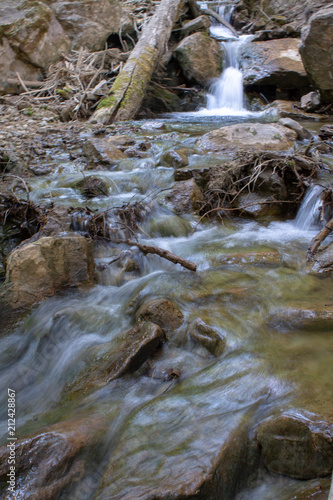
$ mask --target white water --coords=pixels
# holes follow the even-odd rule
[[[320,225],[321,203],[322,205],[320,194],[323,190],[322,186],[314,185],[309,188],[299,209],[297,216],[295,220],[295,224],[297,228],[305,230],[318,228]]]
[[[244,107],[243,75],[239,66],[239,57],[240,47],[251,39],[251,35],[241,35],[238,39],[233,35],[230,30],[213,20],[212,25],[210,29],[211,35],[217,39],[222,39],[227,40],[220,43],[224,54],[224,69],[219,79],[213,83],[207,96],[207,107],[199,112],[200,114],[234,116],[245,116],[252,113]],[[219,9],[219,15],[229,22],[232,11],[229,6],[221,6]]]

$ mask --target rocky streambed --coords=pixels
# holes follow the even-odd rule
[[[5,335],[0,340],[2,387],[16,390],[16,495],[33,499],[170,499],[328,498],[333,460],[332,378],[331,373],[333,307],[330,239],[326,250],[318,255],[316,264],[306,262],[307,247],[320,228],[321,191],[331,189],[332,140],[318,138],[318,124],[307,123],[309,138],[299,137],[302,129],[291,123],[280,123],[274,113],[227,119],[184,114],[105,127],[36,119],[12,109],[3,112],[17,114],[17,122],[1,132],[12,147],[12,159],[7,162],[4,180],[2,204],[14,193],[18,201],[27,200],[41,211],[36,223],[8,211],[4,226],[9,247],[25,241],[7,260],[7,282],[1,305]],[[1,498],[11,498],[7,483],[8,465],[7,393],[1,396]],[[142,253],[137,246],[123,242],[138,238],[138,242],[172,252],[197,265],[195,273],[155,255]],[[23,221],[31,233],[21,235]],[[225,210],[218,204],[225,195]],[[34,137],[33,148],[24,148]],[[11,322],[21,314],[15,328]],[[97,228],[92,235],[91,219]],[[129,211],[116,211],[126,205]]]

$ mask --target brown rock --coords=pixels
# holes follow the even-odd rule
[[[190,179],[185,181],[181,181],[177,182],[171,192],[166,198],[168,200],[174,205],[174,209],[177,214],[193,212],[199,209],[203,200],[203,195],[201,191],[198,187],[193,177]]]
[[[137,320],[141,321],[143,320],[147,321],[151,321],[155,323],[161,327],[165,332],[169,333],[176,329],[180,327],[184,319],[183,314],[175,303],[168,299],[155,299],[142,305],[139,309],[136,315]]]
[[[161,165],[165,165],[170,166],[174,168],[179,168],[187,166],[189,162],[188,159],[186,152],[182,150],[169,150],[164,153],[161,158],[160,163]]]
[[[225,338],[222,337],[217,330],[213,328],[208,325],[202,320],[198,317],[191,325],[189,329],[189,334],[191,338],[198,342],[213,355],[218,356],[222,354],[225,350],[226,344]]]
[[[115,140],[94,138],[86,141],[82,147],[84,153],[90,161],[96,160],[103,163],[107,164],[112,165],[116,164],[118,160],[126,159],[127,157],[116,144]]]
[[[209,35],[205,33],[199,32],[200,33],[195,33],[183,39],[174,51],[174,56],[182,69],[185,76],[188,81],[197,83],[202,86],[208,86],[211,80],[220,76],[222,68],[222,56],[220,47],[217,41],[209,37]]]
[[[321,420],[319,417],[311,413],[301,412],[296,410],[284,413],[277,417],[272,417],[262,422],[258,428],[257,439],[262,448],[262,455],[264,464],[270,471],[292,477],[298,479],[309,479],[317,477],[323,477],[331,473],[333,468],[333,425]]]
[[[104,353],[99,350],[95,350],[95,354],[90,358],[89,365],[70,386],[65,389],[66,395],[72,398],[74,394],[81,396],[93,390],[104,386],[109,382],[126,374],[135,372],[162,343],[165,338],[163,331],[158,325],[148,321],[143,321],[121,335],[123,339],[107,348]]]
[[[32,243],[28,244],[13,251],[8,258],[6,280],[10,286],[12,303],[19,307],[29,306],[46,297],[51,296],[64,287],[92,284],[94,277],[93,243],[81,236],[69,235],[63,237],[44,237]]]

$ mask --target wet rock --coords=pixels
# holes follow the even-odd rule
[[[281,257],[279,253],[274,251],[265,251],[261,252],[242,252],[223,254],[214,259],[212,264],[216,266],[225,264],[232,265],[249,265],[275,267],[279,267],[281,264]]]
[[[205,33],[199,32],[200,33],[195,33],[183,39],[174,51],[174,56],[181,68],[186,78],[190,82],[195,82],[204,87],[209,85],[211,80],[220,76],[222,68],[222,56],[220,47],[217,41],[209,37],[209,35]]]
[[[44,237],[15,250],[9,255],[7,266],[6,281],[10,286],[11,302],[19,307],[30,306],[46,297],[54,295],[58,291],[66,287],[92,284],[94,277],[93,243],[81,236],[70,235],[62,237]]]
[[[145,228],[149,235],[153,237],[174,237],[187,236],[191,231],[191,224],[186,220],[178,216],[174,215],[162,215],[157,217],[153,217]]]
[[[183,322],[184,318],[183,314],[175,303],[168,299],[154,299],[142,305],[136,313],[136,319],[139,321],[151,321],[161,327],[166,333],[170,333],[180,327]]]
[[[319,273],[332,272],[333,270],[333,243],[330,243],[325,249],[321,250],[319,250],[315,256],[313,268],[314,271]]]
[[[311,413],[294,410],[283,413],[277,417],[272,417],[262,422],[258,428],[257,439],[262,448],[262,455],[264,464],[270,471],[299,479],[310,479],[318,477],[323,477],[330,474],[333,468],[333,425],[321,420],[318,416]]]
[[[169,195],[167,195],[166,199],[171,202],[173,206],[176,213],[178,214],[195,212],[200,208],[203,201],[203,195],[201,191],[198,187],[194,179],[192,178],[186,181],[181,181],[177,182]]]
[[[221,152],[237,150],[246,150],[263,151],[267,150],[276,151],[290,149],[297,137],[296,132],[278,124],[242,123],[240,124],[226,126],[208,133],[204,135],[197,141],[197,145],[207,151],[217,152]]]
[[[88,451],[90,447],[96,446],[106,428],[103,419],[99,416],[92,418],[84,418],[59,423],[46,428],[33,435],[18,439],[12,447],[5,445],[0,448],[0,490],[8,499],[8,475],[10,471],[10,452],[15,453],[15,467],[16,483],[15,494],[21,498],[39,500],[49,500],[60,497],[64,490],[82,479],[85,473],[87,454],[84,459],[81,454]]]
[[[96,161],[104,163],[112,166],[116,164],[118,160],[124,159],[128,158],[121,150],[116,143],[117,142],[109,139],[95,138],[87,140],[83,145],[82,149],[86,157],[91,161]]]
[[[276,108],[278,113],[282,117],[288,117],[294,119],[314,120],[317,121],[325,118],[325,115],[314,114],[306,112],[303,110],[296,107],[294,102],[285,100],[275,100],[271,105]]]
[[[88,361],[88,365],[77,378],[65,390],[66,397],[72,399],[75,394],[80,397],[104,386],[109,382],[113,380],[136,371],[162,344],[165,339],[164,333],[160,326],[149,321],[143,321],[124,333],[110,346],[102,347],[102,349],[95,348],[95,352]]]
[[[193,340],[198,342],[213,355],[217,356],[221,355],[224,351],[226,346],[226,340],[221,336],[217,330],[211,327],[205,323],[202,319],[199,318],[190,325],[189,334]]]
[[[96,493],[96,500],[104,500],[110,498],[118,498],[123,500],[142,499],[199,499],[236,498],[237,494],[245,485],[258,466],[259,450],[255,442],[249,440],[248,424],[256,405],[267,398],[267,390],[258,372],[255,380],[248,372],[249,366],[240,373],[239,358],[233,365],[217,363],[193,377],[179,382],[176,386],[161,397],[155,399],[133,413],[127,421]]]
[[[276,309],[271,312],[268,322],[268,326],[271,328],[278,329],[283,331],[291,329],[298,329],[314,331],[315,329],[320,330],[330,330],[331,328],[333,317],[333,309],[331,304],[324,308],[318,307],[295,307]]]
[[[305,69],[314,87],[320,90],[322,100],[325,104],[333,101],[333,72],[327,69],[332,67],[332,60],[330,48],[333,44],[333,32],[332,28],[333,18],[333,6],[328,7],[320,9],[311,16],[306,27],[302,31],[302,43],[299,49]]]
[[[333,139],[333,125],[327,124],[329,125],[323,125],[320,130],[319,136],[321,140],[325,140],[332,141]]]
[[[161,158],[159,163],[164,166],[169,166],[175,168],[179,168],[187,166],[189,162],[188,159],[186,152],[182,149],[177,149],[179,150],[169,150],[164,153],[163,154]]]
[[[205,175],[209,170],[212,167],[209,165],[207,166],[193,166],[176,169],[174,175],[175,181],[182,181],[194,178],[200,186],[203,181],[203,179]]]
[[[320,96],[319,92],[316,91],[310,92],[305,95],[301,97],[301,101],[300,108],[307,112],[311,112],[316,111],[319,107],[321,102],[320,100]]]
[[[186,37],[196,32],[201,31],[208,32],[208,30],[210,26],[210,21],[209,17],[205,15],[202,15],[198,17],[185,23],[179,31],[180,36],[182,37]]]
[[[255,193],[247,193],[240,195],[235,203],[235,207],[238,209],[237,214],[240,216],[248,217],[258,219],[280,215],[281,211],[281,206],[277,204],[275,198],[272,196],[268,196],[262,195]]]
[[[310,90],[308,78],[298,51],[300,40],[292,38],[284,38],[276,40],[272,40],[261,42],[254,42],[245,46],[241,55],[241,62],[244,73],[244,84],[254,86],[276,86],[282,89],[299,89]]]
[[[102,196],[108,196],[108,188],[105,182],[101,179],[97,177],[93,176],[83,177],[85,178],[76,183],[75,187],[81,192],[84,197],[90,198]]]
[[[300,125],[297,121],[293,120],[290,118],[281,118],[279,121],[280,124],[295,131],[299,140],[302,140],[307,139],[305,140],[311,139],[312,135],[311,132],[306,129]]]

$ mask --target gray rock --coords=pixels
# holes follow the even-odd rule
[[[300,125],[297,121],[290,118],[283,118],[279,120],[280,124],[295,131],[299,140],[310,139],[311,139],[312,135],[311,132],[306,129]]]
[[[247,150],[262,151],[269,150],[273,151],[286,150],[292,147],[293,143],[297,137],[296,132],[278,124],[243,123],[239,124],[226,126],[208,133],[204,135],[197,141],[197,145],[207,151],[217,152],[221,152],[237,150]]]
[[[185,23],[181,29],[180,28],[179,32],[182,37],[186,37],[194,33],[199,31],[203,31],[207,32],[210,26],[210,21],[209,17],[205,15],[202,15],[198,17]]]
[[[265,85],[277,86],[282,89],[305,89],[309,88],[309,81],[302,62],[298,49],[300,43],[300,39],[288,38],[259,42],[255,42],[245,45],[241,54],[241,65],[244,72],[244,83],[248,85],[256,85],[260,86]]]
[[[333,101],[333,70],[331,48],[333,45],[333,6],[320,9],[311,16],[308,23],[302,31],[302,43],[299,49],[305,69],[314,87],[320,90],[322,100],[325,104]]]
[[[319,108],[320,104],[320,96],[319,92],[315,91],[308,93],[301,98],[301,103],[300,107],[304,110],[308,112],[312,112],[317,110]]]
[[[320,273],[328,272],[332,272],[333,270],[333,243],[330,243],[325,249],[318,251],[318,252],[315,257],[315,261],[314,263],[313,270]]]

